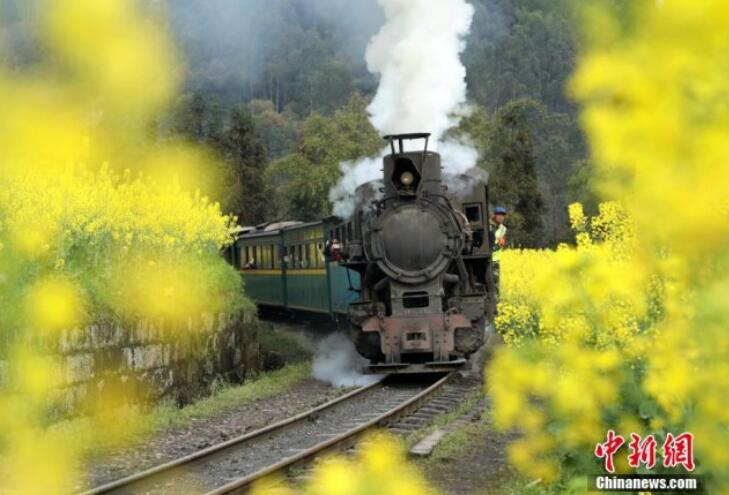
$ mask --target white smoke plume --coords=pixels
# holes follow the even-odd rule
[[[344,335],[340,333],[335,333],[328,336],[319,343],[313,364],[313,374],[316,379],[327,382],[336,387],[364,386],[379,380],[378,376],[361,374],[358,369],[367,362],[358,355],[352,342]]]
[[[459,57],[465,46],[464,36],[468,33],[474,12],[473,7],[464,0],[377,0],[385,11],[386,23],[370,42],[366,52],[366,59],[369,70],[381,77],[377,93],[369,108],[373,125],[384,134],[427,131],[432,133],[437,142],[445,131],[458,123],[457,113],[461,112],[466,99],[466,70]]]
[[[357,187],[362,184],[381,178],[382,158],[386,152],[385,150],[375,158],[368,158],[352,161],[346,161],[338,164],[342,175],[338,182],[329,190],[329,198],[333,205],[333,209],[332,214],[341,218],[350,218],[353,214],[357,205],[357,201],[354,194]]]
[[[386,23],[370,41],[366,53],[367,66],[371,72],[380,76],[378,90],[368,110],[372,124],[382,135],[415,132],[431,132],[431,149],[441,152],[445,172],[454,174],[463,172],[475,165],[477,158],[477,151],[465,143],[443,142],[444,132],[457,125],[466,110],[466,70],[459,56],[465,48],[465,38],[470,28],[475,9],[464,0],[377,0],[385,12]],[[384,149],[379,157],[340,164],[343,174],[342,179],[330,192],[330,199],[334,204],[334,214],[344,218],[351,216],[355,206],[353,194],[358,185],[380,177],[381,159],[389,151]]]

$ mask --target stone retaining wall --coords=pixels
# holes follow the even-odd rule
[[[255,314],[243,314],[233,317],[221,314],[206,316],[174,330],[163,322],[139,321],[132,325],[113,321],[106,321],[59,333],[56,337],[42,344],[44,354],[48,355],[57,381],[54,394],[58,416],[70,416],[84,413],[86,407],[112,407],[130,403],[171,401],[181,405],[209,392],[212,385],[219,381],[242,382],[246,377],[258,372],[259,348],[256,341],[257,321]],[[0,383],[7,382],[7,363],[0,358]]]

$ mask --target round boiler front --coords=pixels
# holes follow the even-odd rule
[[[447,241],[446,234],[441,231],[441,226],[438,218],[432,211],[413,206],[400,207],[381,221],[382,233],[381,237],[383,244],[387,261],[395,268],[403,271],[414,272],[430,266],[436,262],[445,249]]]
[[[381,269],[390,277],[405,283],[419,283],[433,278],[446,269],[455,253],[460,252],[462,242],[458,226],[448,212],[432,203],[420,201],[395,204],[385,211],[376,219],[371,238],[372,253]]]

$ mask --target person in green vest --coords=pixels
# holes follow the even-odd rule
[[[494,213],[490,220],[490,236],[492,251],[492,256],[494,280],[496,286],[497,294],[499,290],[500,268],[500,262],[501,254],[506,244],[506,240],[507,228],[504,223],[507,215],[507,209],[501,206],[494,207]]]

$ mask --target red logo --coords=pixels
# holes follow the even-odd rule
[[[612,474],[615,471],[614,466],[613,456],[625,442],[623,437],[615,434],[614,430],[609,430],[607,434],[607,441],[604,443],[597,443],[595,450],[595,455],[599,458],[604,458],[605,462],[605,469]]]
[[[668,433],[662,447],[663,461],[663,467],[670,468],[681,465],[688,471],[693,471],[695,467],[693,455],[693,434],[685,432],[677,436]],[[627,458],[629,466],[635,468],[645,465],[647,469],[652,469],[656,463],[656,456],[657,442],[653,434],[641,438],[640,434],[630,433],[631,440],[628,445],[629,453]],[[603,443],[596,444],[594,454],[600,459],[604,459],[605,469],[610,473],[615,473],[614,459],[615,455],[625,443],[625,439],[621,435],[617,435],[612,429],[607,431],[607,440]]]
[[[693,457],[693,433],[685,432],[675,437],[670,433],[667,434],[666,439],[663,445],[663,453],[664,459],[662,464],[666,467],[673,467],[682,464],[687,471],[693,471],[695,467]]]
[[[631,433],[631,441],[629,444],[630,453],[628,456],[629,467],[637,468],[644,464],[648,470],[654,467],[656,460],[656,447],[657,443],[653,435],[646,436],[644,440],[641,441],[641,436],[635,433]]]

